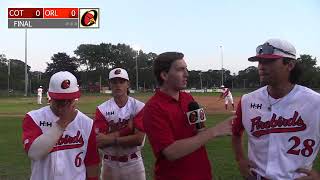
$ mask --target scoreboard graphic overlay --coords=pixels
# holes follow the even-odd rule
[[[8,28],[16,29],[37,28],[99,28],[100,14],[99,8],[8,8]]]

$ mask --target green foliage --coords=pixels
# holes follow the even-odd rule
[[[152,52],[146,53],[141,50],[138,52],[134,51],[129,45],[121,44],[102,43],[100,44],[80,44],[75,51],[76,57],[71,57],[65,53],[61,52],[54,54],[51,58],[52,62],[48,63],[45,73],[37,72],[29,72],[29,78],[31,81],[31,92],[35,92],[37,88],[41,85],[47,89],[49,80],[53,73],[64,70],[69,71],[75,74],[83,90],[88,90],[90,86],[99,86],[101,81],[102,86],[108,86],[108,75],[111,69],[118,67],[125,68],[128,72],[131,83],[131,89],[136,89],[136,60],[138,65],[139,90],[147,89],[151,91],[157,86],[153,76],[152,67],[153,62],[158,55]],[[229,70],[225,69],[223,71],[224,79],[223,79],[225,87],[242,88],[247,88],[254,89],[260,87],[258,68],[253,65],[243,70],[239,70],[238,75],[231,75]],[[320,88],[320,68],[317,64],[317,58],[310,55],[302,54],[297,60],[297,65],[301,67],[302,74],[298,83],[305,86],[313,88]],[[221,86],[221,70],[210,70],[206,71],[192,70],[189,71],[188,88],[203,88],[212,88]],[[10,89],[17,91],[24,91],[24,62],[17,60],[11,60]],[[8,59],[4,55],[0,54],[0,89],[7,90]],[[41,79],[38,77],[41,73]]]
[[[313,59],[311,55],[308,55],[304,54],[299,56],[301,57],[297,59],[297,65],[301,67],[302,73],[301,77],[299,79],[299,84],[309,87],[319,88],[320,86],[320,67],[317,67],[316,65],[317,61],[316,57],[314,58]]]

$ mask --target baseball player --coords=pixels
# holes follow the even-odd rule
[[[51,100],[51,98],[48,91],[47,91],[46,95],[47,93],[47,104],[50,104]]]
[[[46,106],[42,108],[28,112],[23,121],[23,140],[24,148],[28,156],[31,160],[31,180],[69,180],[73,179],[80,180],[98,180],[98,172],[99,158],[93,125],[93,120],[88,117],[75,108],[75,98],[80,98],[80,92],[77,86],[77,81],[74,75],[66,71],[62,71],[54,74],[51,78],[48,91],[52,99],[50,106]]]
[[[296,84],[300,73],[299,67],[296,64],[296,51],[293,45],[286,41],[278,39],[271,39],[256,48],[256,56],[250,57],[248,61],[257,61],[260,80],[265,86],[248,94],[242,96],[236,111],[237,116],[233,122],[233,134],[232,142],[235,155],[239,168],[241,174],[248,179],[264,179],[287,180],[320,179],[319,173],[311,169],[319,150],[320,134],[320,95],[309,88],[301,86]],[[242,146],[242,135],[244,130],[248,135],[248,160],[244,154]]]
[[[225,103],[225,108],[227,111],[228,107],[228,103],[231,103],[233,112],[234,110],[234,103],[232,95],[230,90],[223,85],[220,86],[222,87],[220,87],[222,91],[220,97],[220,98],[224,99]]]
[[[37,89],[37,104],[42,104],[42,95],[43,91],[42,86],[38,86],[40,87]]]
[[[129,96],[129,80],[128,73],[123,68],[115,68],[109,72],[109,85],[110,85],[113,97],[97,107],[96,111],[95,126],[97,133],[97,141],[99,148],[101,148],[103,152],[103,163],[102,174],[103,180],[145,180],[145,170],[142,157],[141,156],[141,149],[144,143],[145,134],[134,127],[136,127],[135,122],[139,121],[142,122],[142,110],[145,104]]]

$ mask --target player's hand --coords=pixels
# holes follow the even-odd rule
[[[310,170],[302,168],[300,168],[296,170],[296,172],[301,173],[307,174],[306,175],[306,176],[295,179],[296,180],[320,180],[320,176],[319,172],[318,172],[315,170]]]
[[[234,116],[232,116],[225,120],[217,124],[217,125],[213,127],[212,132],[213,130],[213,137],[217,137],[221,136],[232,135],[231,126],[232,121],[234,118]]]
[[[108,135],[101,133],[97,133],[96,138],[96,142],[98,147],[101,148],[106,146],[110,146],[114,144],[116,136],[115,135],[111,133],[112,134],[106,134]]]
[[[77,109],[76,111],[75,106],[76,102],[74,100],[70,102],[69,102],[64,106],[59,109],[59,117],[60,119],[56,122],[64,129],[65,129],[69,123],[73,121],[77,114]]]
[[[241,160],[237,161],[239,170],[241,175],[246,178],[250,176],[255,176],[252,173],[251,169],[254,168],[256,168],[256,165],[251,161],[247,159],[239,159]]]

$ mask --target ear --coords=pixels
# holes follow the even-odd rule
[[[168,77],[168,73],[164,71],[163,70],[160,74],[160,78],[161,77],[163,81],[167,81]]]
[[[296,64],[296,62],[294,61],[290,61],[288,64],[288,70],[291,71],[292,71],[292,68],[293,70]]]

